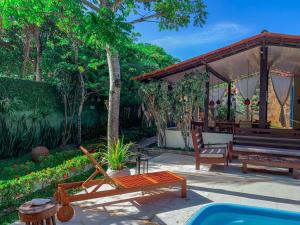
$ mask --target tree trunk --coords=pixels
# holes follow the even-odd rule
[[[110,85],[109,94],[108,115],[107,135],[108,141],[108,145],[109,145],[119,137],[119,121],[120,99],[120,93],[121,87],[120,72],[119,55],[117,51],[113,51],[108,47],[106,48],[108,67],[109,67],[109,71]]]
[[[22,75],[25,76],[27,74],[28,70],[29,61],[31,45],[30,29],[29,31],[28,27],[25,27],[24,30],[24,35],[25,35],[23,51],[23,60]]]
[[[85,100],[86,91],[85,90],[85,85],[83,77],[83,75],[80,71],[78,75],[80,86],[80,101],[77,116],[77,146],[80,146],[82,141],[82,125],[81,118],[83,107]]]
[[[66,145],[67,128],[68,126],[68,107],[67,98],[66,94],[63,95],[64,111],[64,129],[63,133],[62,144],[63,146]]]
[[[77,146],[80,146],[82,141],[82,126],[81,117],[85,100],[86,94],[85,85],[83,75],[81,71],[80,72],[78,67],[78,77],[79,85],[80,97],[78,109],[77,114],[77,138],[76,142]],[[78,48],[77,43],[74,43],[75,62],[75,64],[77,67],[79,66],[78,61]]]
[[[36,72],[35,79],[36,81],[40,81],[41,79],[41,69],[40,65],[41,67],[42,55],[42,49],[40,37],[40,31],[38,27],[35,27],[35,28],[34,32],[35,31],[34,35],[35,33],[36,49]]]

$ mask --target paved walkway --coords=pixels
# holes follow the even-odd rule
[[[143,224],[152,225],[169,225],[184,224],[191,215],[201,208],[203,204],[214,202],[223,202],[234,203],[290,210],[296,211],[300,211],[300,181],[287,176],[285,170],[277,170],[276,174],[251,172],[247,174],[241,173],[239,163],[232,163],[227,169],[222,166],[201,166],[201,171],[195,171],[193,161],[193,157],[166,153],[152,159],[150,163],[150,167],[151,171],[164,170],[170,170],[186,176],[188,180],[188,197],[185,199],[180,199],[178,190],[174,190],[153,195],[149,194],[143,196],[139,193],[127,194],[122,196],[118,196],[79,202],[73,205],[76,211],[76,215],[71,221],[62,224],[87,225],[139,225]],[[20,224],[16,221],[15,225]]]

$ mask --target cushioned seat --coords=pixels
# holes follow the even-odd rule
[[[226,154],[226,152],[227,148],[225,147],[216,147],[212,148],[207,148],[201,149],[200,153],[200,157],[210,157],[214,158],[215,157],[219,157],[223,158]]]
[[[255,146],[239,145],[235,144],[233,147],[233,151],[239,152],[241,154],[253,154],[257,153],[261,154],[274,155],[293,156],[300,157],[300,151],[296,149],[295,150],[291,149],[277,148],[265,147]]]
[[[202,132],[201,128],[197,128],[195,126],[192,130],[192,137],[194,149],[196,171],[200,169],[200,163],[207,164],[217,164],[222,163],[227,166],[228,166],[229,154],[229,145],[232,146],[228,143],[220,143],[208,144],[204,144],[203,139]]]

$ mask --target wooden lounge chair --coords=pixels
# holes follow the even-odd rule
[[[158,188],[174,186],[181,186],[181,197],[184,198],[186,197],[186,178],[173,173],[168,171],[164,171],[148,173],[144,174],[127,176],[117,177],[109,177],[103,168],[97,162],[93,157],[86,149],[81,146],[80,148],[86,156],[90,159],[96,170],[86,181],[69,183],[58,184],[58,189],[54,196],[61,206],[57,214],[58,219],[63,222],[69,221],[74,215],[74,211],[70,204],[72,202],[110,196],[142,191],[150,191],[154,190]],[[68,189],[75,188],[79,187],[84,187],[85,193],[73,195],[68,194]],[[109,184],[112,188],[108,190],[99,190],[103,184]],[[98,174],[102,174],[104,178],[100,179],[94,179]],[[89,187],[94,187],[90,191]]]
[[[215,164],[224,163],[224,165],[228,166],[228,162],[231,157],[230,156],[230,151],[232,144],[231,142],[229,143],[204,144],[201,130],[197,128],[193,128],[195,129],[192,129],[192,137],[194,149],[195,157],[195,164],[196,170],[200,170],[200,165],[201,163],[206,164]]]

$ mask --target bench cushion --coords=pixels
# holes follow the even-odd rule
[[[251,153],[255,154],[256,153],[264,154],[277,155],[293,156],[300,157],[300,151],[295,149],[296,150],[290,149],[277,148],[263,147],[256,146],[238,145],[233,145],[233,151],[244,152],[247,154]]]
[[[224,158],[224,157],[226,153],[226,147],[215,147],[211,148],[205,148],[201,149],[200,156],[200,157],[211,158],[209,157],[214,158]]]
[[[244,161],[257,161],[269,163],[268,162],[276,163],[276,162],[280,163],[284,163],[295,164],[299,166],[300,166],[300,161],[299,159],[283,157],[270,156],[252,155],[240,155],[239,158],[239,160]]]

